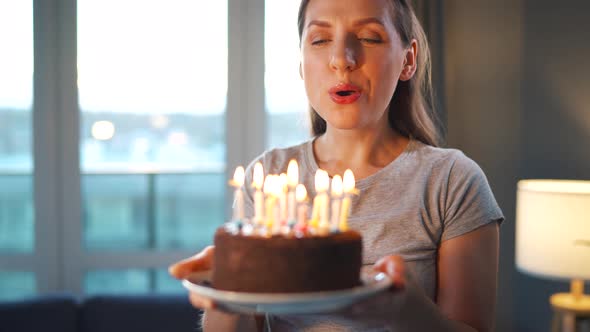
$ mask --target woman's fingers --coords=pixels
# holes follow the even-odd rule
[[[185,279],[192,273],[211,269],[213,260],[214,246],[208,246],[196,255],[180,261],[174,264],[169,267],[169,273],[174,277],[178,279]],[[215,308],[215,304],[211,299],[200,296],[200,295],[189,292],[189,301],[194,307],[206,310]]]
[[[205,298],[199,295],[189,292],[189,299],[191,303],[194,307],[206,310],[215,308],[214,302],[211,299]]]
[[[393,281],[393,287],[396,289],[404,288],[407,282],[406,277],[406,270],[405,263],[402,257],[395,255],[391,255],[382,258],[375,263],[374,268],[376,270],[387,274],[389,278]]]
[[[212,265],[213,259],[214,246],[208,246],[196,255],[180,261],[174,264],[169,267],[169,273],[174,277],[178,279],[184,279],[193,272],[206,270],[211,269]]]

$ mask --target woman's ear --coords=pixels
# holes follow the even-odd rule
[[[403,81],[407,81],[411,79],[415,73],[417,68],[417,53],[418,51],[417,46],[417,42],[414,38],[411,43],[411,44],[406,53],[404,60],[404,65],[401,72],[399,80]]]

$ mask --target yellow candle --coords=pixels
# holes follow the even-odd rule
[[[339,175],[335,175],[332,180],[331,189],[331,211],[330,228],[333,230],[337,230],[339,227],[339,221],[341,204],[342,196],[342,177]]]
[[[320,169],[318,169],[315,174],[315,185],[316,195],[313,200],[312,211],[310,221],[310,227],[315,228],[317,228],[319,223],[319,218],[321,206],[321,201],[318,189],[322,187],[321,175],[323,171]]]
[[[287,211],[288,209],[287,205],[287,201],[288,181],[286,173],[281,173],[276,189],[279,201],[279,213],[280,217],[278,219],[281,223],[286,222],[288,217]]]
[[[319,196],[316,195],[313,200],[311,216],[309,222],[309,226],[313,228],[317,228],[319,223]]]
[[[350,208],[351,204],[351,196],[355,190],[355,179],[353,174],[351,170],[347,169],[344,174],[343,181],[344,199],[343,197],[340,216],[339,229],[341,232],[347,231],[348,227],[348,221],[347,223]]]
[[[264,195],[262,191],[264,179],[264,175],[263,168],[262,164],[259,162],[255,164],[253,174],[253,187],[255,188],[254,199],[255,214],[254,215],[253,222],[258,225],[263,224],[264,220],[263,212],[264,204]]]
[[[316,195],[317,203],[318,207],[319,221],[318,227],[321,234],[326,234],[329,230],[329,221],[328,217],[329,213],[329,198],[327,193],[329,186],[329,176],[327,172],[323,170],[317,170],[315,181],[317,194]]]
[[[276,202],[276,198],[274,195],[273,189],[275,179],[273,175],[268,175],[264,182],[264,193],[266,196],[266,201],[265,199],[266,207],[265,215],[266,221],[265,225],[267,230],[271,230],[274,223],[274,209]]]

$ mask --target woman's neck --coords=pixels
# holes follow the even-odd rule
[[[355,175],[356,179],[361,179],[371,175],[389,164],[399,156],[405,149],[410,140],[388,127],[383,130],[339,130],[328,126],[326,133],[318,137],[314,142],[314,154],[319,167],[327,171],[330,175],[339,174],[343,174],[346,169],[351,169]]]

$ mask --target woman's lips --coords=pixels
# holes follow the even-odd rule
[[[340,104],[348,104],[353,103],[360,98],[361,94],[361,90],[358,86],[351,84],[345,83],[341,83],[329,89],[329,96],[335,103]]]

